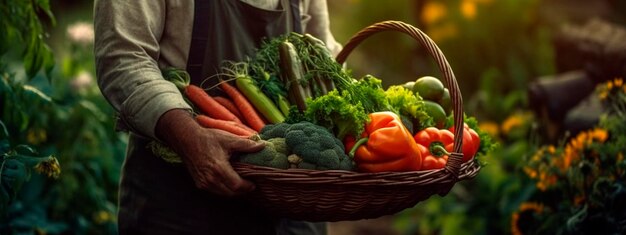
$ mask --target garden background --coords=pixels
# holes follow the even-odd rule
[[[457,184],[446,197],[435,196],[400,213],[373,220],[330,223],[332,234],[505,234],[546,233],[583,234],[590,231],[600,234],[626,233],[626,193],[624,152],[626,148],[626,89],[623,83],[626,60],[626,47],[622,47],[626,37],[621,30],[626,24],[626,2],[618,0],[395,0],[391,1],[333,0],[329,2],[332,31],[339,42],[345,43],[357,31],[371,24],[386,20],[400,20],[420,28],[434,40],[446,56],[454,71],[463,95],[465,112],[478,118],[482,129],[489,132],[498,143],[497,148],[481,160],[486,164],[474,180]],[[94,2],[86,0],[0,0],[0,154],[0,213],[0,234],[116,234],[117,187],[127,136],[113,130],[115,114],[98,90],[94,73],[92,13]],[[416,42],[402,34],[384,33],[368,39],[352,53],[346,64],[357,75],[372,74],[382,79],[385,86],[407,82],[426,75],[440,76],[434,62]],[[566,44],[562,36],[583,28],[595,19],[610,23],[615,31],[582,32],[583,46]],[[586,78],[587,89],[576,87],[561,94],[557,85],[539,98],[530,87],[573,78]],[[567,125],[567,118],[580,117],[570,111],[594,100],[601,107],[585,125]],[[551,107],[552,100],[567,101]],[[584,50],[590,45],[595,46],[591,52]],[[570,97],[582,97],[573,102]]]

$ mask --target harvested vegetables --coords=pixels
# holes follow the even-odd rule
[[[421,153],[418,145],[414,140],[412,135],[402,123],[398,115],[392,112],[377,112],[369,114],[371,120],[365,127],[365,131],[361,139],[348,138],[345,142],[346,149],[350,149],[349,155],[354,157],[358,170],[364,172],[407,171],[416,171],[421,169],[422,161]]]
[[[227,62],[222,68],[225,72],[223,75],[227,77],[231,80],[235,80],[235,85],[237,89],[261,115],[271,123],[278,123],[283,122],[285,118],[282,111],[279,108],[274,101],[263,92],[256,81],[250,76],[251,72],[250,71],[251,69],[248,63],[240,62],[241,63]],[[228,88],[220,84],[220,87],[224,90],[230,92],[234,92],[233,89]],[[270,78],[265,77],[264,81]],[[224,83],[229,80],[222,81]],[[233,96],[229,93],[228,93],[231,97]],[[267,76],[267,73],[263,74]]]
[[[256,165],[262,166],[266,166],[281,169],[286,169],[290,167],[290,164],[288,160],[288,152],[285,141],[285,138],[274,138],[267,140],[260,140],[265,143],[265,147],[260,151],[252,153],[248,153],[244,154],[239,157],[241,162]]]
[[[238,117],[208,94],[205,90],[198,86],[191,84],[189,75],[186,71],[174,68],[167,68],[162,71],[162,73],[165,79],[171,82],[184,94],[187,99],[189,104],[196,108],[195,112],[204,114],[210,117],[222,120],[234,121],[238,123],[243,123]]]
[[[465,122],[464,124],[463,137],[462,152],[464,156],[463,158],[463,162],[466,162],[473,158],[478,151],[480,147],[480,138],[476,131],[475,131],[469,127]],[[449,132],[454,132],[454,127],[449,128]]]
[[[206,128],[211,128],[223,130],[235,135],[239,136],[243,138],[249,138],[257,133],[256,131],[246,126],[241,123],[239,123],[232,121],[218,119],[212,118],[208,116],[200,114],[195,116],[196,121],[202,126]]]
[[[444,167],[448,160],[449,152],[453,152],[454,138],[454,134],[448,130],[444,129],[438,129],[434,127],[429,127],[418,132],[414,137],[415,142],[420,146],[420,150],[422,157],[422,165],[421,169],[424,170],[439,169]]]
[[[233,80],[236,87],[224,82],[219,85],[229,96],[227,100],[219,100],[223,103],[232,102],[240,113],[241,121],[259,133],[261,140],[266,142],[266,148],[258,153],[241,155],[239,160],[250,164],[262,165],[281,169],[298,168],[321,170],[337,169],[369,172],[430,170],[444,168],[455,137],[449,129],[451,102],[449,92],[438,79],[432,77],[383,89],[381,80],[368,74],[358,80],[333,59],[323,42],[311,36],[292,33],[265,41],[255,55],[246,61],[225,63],[222,81]],[[478,129],[475,120],[465,117],[469,124],[464,127],[463,161],[469,161],[476,155],[485,153],[494,146],[489,137]],[[425,134],[433,130],[444,133],[439,139]],[[256,111],[256,115],[245,115],[250,111]],[[239,102],[244,99],[248,104]]]
[[[238,89],[226,82],[221,82],[219,85],[222,90],[228,95],[238,108],[241,114],[244,118],[249,126],[256,131],[260,131],[266,124],[254,107],[242,93]]]
[[[306,109],[306,99],[311,97],[311,89],[309,86],[308,82],[304,77],[305,73],[302,67],[302,63],[293,44],[286,40],[279,44],[279,48],[281,77],[288,88],[288,97],[290,102],[294,104],[302,111]]]
[[[419,130],[431,126],[435,126],[432,118],[425,108],[425,104],[420,96],[415,95],[415,93],[410,89],[403,86],[398,85],[394,85],[387,88],[385,95],[389,103],[394,109],[397,113],[410,119],[410,124],[412,124],[413,128]]]
[[[345,154],[345,150],[340,140],[327,130],[322,127],[309,122],[302,122],[293,124],[284,123],[276,124],[270,124],[264,127],[259,134],[262,139],[271,140],[278,138],[284,138],[288,152],[287,156],[290,163],[296,168],[323,170],[353,170],[354,166],[351,159]]]
[[[327,128],[327,129],[332,131],[337,138],[342,139],[347,135],[359,136],[364,129],[364,127],[369,120],[368,113],[364,110],[363,106],[356,102],[350,101],[350,95],[345,91],[341,92],[334,90],[325,95],[312,100],[309,100],[307,109],[302,117],[305,120]],[[296,115],[298,113],[292,112],[290,116]]]
[[[452,152],[454,147],[454,128],[446,129],[438,129],[434,127],[430,127],[418,132],[414,137],[415,141],[419,144],[421,148],[423,161],[422,170],[438,169],[442,168],[447,164],[449,152]],[[480,139],[477,133],[466,124],[465,123],[463,133],[463,142],[462,149],[463,157],[462,162],[466,162],[474,158],[480,146]]]

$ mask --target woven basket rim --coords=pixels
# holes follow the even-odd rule
[[[462,164],[459,175],[455,177],[447,168],[418,171],[396,172],[383,172],[369,173],[341,170],[318,170],[293,168],[287,169],[283,169],[261,166],[238,162],[233,162],[232,166],[242,177],[247,178],[261,179],[268,182],[285,182],[303,184],[330,184],[353,185],[419,185],[433,183],[447,183],[471,179],[476,176],[482,166],[475,159]]]

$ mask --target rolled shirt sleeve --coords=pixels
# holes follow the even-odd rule
[[[159,43],[164,31],[166,15],[166,0],[96,0],[94,6],[94,16],[96,73],[100,89],[104,96],[119,114],[123,126],[132,131],[145,136],[155,138],[155,126],[161,115],[172,109],[192,109],[185,101],[176,86],[162,77],[158,63],[161,52]]]
[[[301,14],[303,17],[303,28],[305,33],[308,33],[318,38],[324,42],[333,55],[337,55],[342,49],[342,45],[336,41],[331,31],[330,26],[330,22],[328,9],[327,0],[303,0],[304,6],[301,10]]]

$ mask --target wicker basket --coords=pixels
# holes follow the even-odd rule
[[[337,221],[367,219],[393,214],[411,207],[435,194],[446,195],[454,184],[462,180],[473,178],[478,174],[480,167],[476,160],[461,164],[462,155],[461,150],[463,128],[456,128],[454,149],[445,168],[436,170],[405,172],[363,173],[335,170],[320,171],[301,169],[289,169],[285,170],[233,162],[233,167],[241,176],[254,182],[258,188],[247,197],[252,203],[266,210],[272,215],[287,218],[310,221]],[[343,63],[351,51],[362,41],[375,33],[387,31],[395,31],[407,34],[419,42],[436,61],[443,75],[443,82],[450,91],[453,104],[454,119],[455,126],[461,126],[463,122],[462,99],[454,74],[443,54],[431,39],[418,29],[408,24],[397,21],[384,21],[365,28],[350,39],[336,59],[339,63]]]

